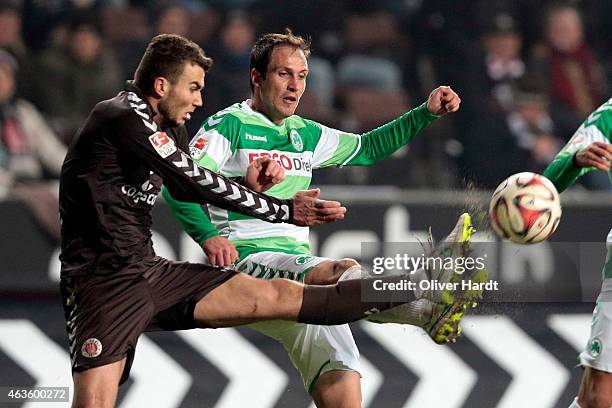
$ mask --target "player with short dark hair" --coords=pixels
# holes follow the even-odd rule
[[[260,73],[263,79],[266,79],[268,65],[269,65],[271,56],[274,49],[281,46],[285,46],[302,51],[307,60],[309,58],[311,50],[310,48],[311,44],[310,40],[294,34],[291,30],[287,29],[285,33],[266,33],[259,38],[253,47],[250,54],[250,71],[254,70]],[[251,91],[254,91],[254,84],[249,80]]]
[[[147,47],[147,59],[159,55],[168,56],[164,65],[150,59],[143,61],[139,72],[151,72],[154,77],[147,90],[130,81],[116,97],[97,104],[71,144],[60,176],[60,213],[62,221],[61,270],[61,289],[67,326],[75,391],[73,402],[74,407],[109,407],[114,405],[119,384],[127,379],[139,335],[146,331],[235,326],[263,320],[283,319],[315,324],[333,325],[358,320],[375,310],[383,310],[417,298],[452,301],[452,292],[416,291],[380,302],[361,302],[361,281],[347,281],[336,285],[313,287],[282,279],[264,281],[227,269],[167,260],[155,255],[151,239],[152,208],[163,181],[173,196],[183,200],[210,204],[272,223],[284,222],[307,226],[342,219],[346,210],[337,202],[318,200],[316,191],[302,192],[289,199],[279,199],[260,192],[284,179],[282,169],[272,160],[264,158],[253,162],[243,178],[236,181],[195,165],[187,153],[187,134],[183,125],[195,108],[202,105],[201,92],[208,64],[202,50],[194,43],[176,35],[159,35]],[[384,283],[396,283],[414,278],[407,276],[381,278]],[[172,55],[181,55],[173,64]],[[451,277],[434,277],[445,281]]]

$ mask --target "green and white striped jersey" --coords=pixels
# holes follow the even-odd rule
[[[570,186],[581,176],[591,171],[596,170],[594,167],[578,168],[573,165],[573,158],[576,152],[595,142],[611,143],[612,139],[612,98],[602,105],[587,118],[577,130],[569,141],[557,155],[553,161],[547,168],[543,174],[550,179],[557,188],[560,193]]]
[[[196,163],[230,177],[245,176],[247,168],[252,161],[260,157],[269,157],[278,162],[285,171],[285,180],[265,193],[280,198],[291,198],[296,192],[309,188],[314,168],[339,167],[347,165],[369,165],[388,156],[400,147],[406,144],[423,128],[438,117],[428,112],[425,103],[399,118],[370,132],[361,135],[340,131],[296,115],[291,116],[278,125],[269,120],[266,116],[253,110],[248,100],[233,105],[208,118],[190,143],[190,152]],[[308,238],[309,228],[286,224],[270,224],[247,216],[208,205],[211,220],[221,235],[233,241],[242,257],[247,253],[270,250],[292,253],[309,253]],[[197,240],[207,237],[195,224],[188,221],[189,206],[178,207],[170,199],[169,204],[189,234]]]
[[[593,167],[579,168],[574,165],[573,160],[575,153],[595,142],[612,143],[612,98],[602,105],[587,118],[577,130],[569,141],[557,155],[553,161],[544,171],[544,175],[553,182],[560,193],[570,186],[581,176],[597,169]],[[603,290],[608,291],[612,290],[612,245],[612,229],[608,235],[607,240],[609,249],[605,267],[603,271],[604,281],[604,286]],[[609,172],[608,176],[612,179],[612,176]]]

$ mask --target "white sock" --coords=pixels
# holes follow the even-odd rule
[[[415,297],[419,299],[424,298],[424,292],[421,288],[420,282],[424,280],[426,281],[430,279],[428,272],[424,269],[420,269],[413,272],[410,277],[411,282],[415,282],[414,283],[416,287],[415,292]]]
[[[578,402],[578,398],[576,397],[568,408],[581,408]]]
[[[360,279],[369,277],[369,275],[366,270],[359,265],[355,265],[345,270],[338,280],[340,281],[356,279]]]
[[[375,322],[396,323],[407,324],[422,327],[430,321],[432,313],[432,302],[426,299],[419,299],[412,302],[395,307],[369,316],[365,319]],[[370,275],[365,269],[358,265],[349,268],[340,276],[339,281],[355,279],[360,279],[370,277]],[[421,270],[412,275],[417,275],[414,280],[427,279],[427,275],[425,271]]]
[[[430,322],[432,314],[432,302],[426,299],[419,299],[409,303],[403,304],[387,310],[369,316],[365,319],[375,322],[382,323],[394,323],[407,324],[422,327],[429,322]]]

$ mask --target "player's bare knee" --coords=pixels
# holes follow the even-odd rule
[[[334,271],[333,275],[334,279],[333,283],[337,282],[344,272],[350,268],[356,266],[361,266],[356,260],[349,258],[344,258],[334,262]]]
[[[312,396],[316,403],[317,407],[326,408],[334,408],[338,407],[345,408],[361,408],[361,392],[360,375],[357,371],[339,370],[332,370],[323,374],[318,378],[314,388]]]
[[[115,398],[110,396],[106,395],[107,393],[100,391],[88,391],[80,394],[74,401],[71,408],[111,408],[114,406]]]
[[[580,402],[581,408],[610,408],[612,405],[612,400],[611,396],[607,393],[598,392],[594,391],[585,397],[585,400]]]
[[[612,375],[609,373],[596,370],[588,367],[585,371],[579,394],[579,403],[582,408],[598,408],[602,407],[609,408],[612,406]]]

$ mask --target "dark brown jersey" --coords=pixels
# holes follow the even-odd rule
[[[142,273],[142,261],[154,257],[151,239],[152,209],[162,184],[166,185],[173,197],[183,201],[208,203],[274,223],[292,221],[292,205],[290,200],[282,200],[255,192],[236,182],[194,164],[189,155],[187,135],[184,126],[160,129],[153,120],[153,110],[140,90],[129,82],[125,89],[112,99],[100,102],[92,111],[70,147],[62,168],[60,183],[60,214],[62,222],[62,277],[90,274]]]

